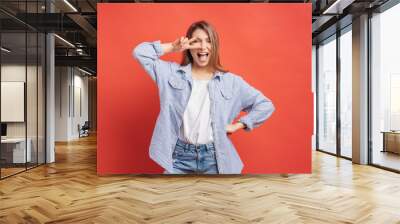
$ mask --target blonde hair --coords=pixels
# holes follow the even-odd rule
[[[211,44],[212,48],[210,57],[210,61],[211,65],[215,70],[223,72],[227,72],[227,70],[223,68],[223,67],[220,62],[219,51],[219,38],[217,33],[214,27],[209,23],[203,20],[202,21],[198,21],[191,24],[186,33],[186,37],[191,40],[193,34],[195,30],[200,29],[201,29],[207,33],[209,37]],[[188,49],[183,52],[183,58],[181,64],[182,65],[186,65],[190,63],[193,63],[193,58],[191,54],[189,49]]]

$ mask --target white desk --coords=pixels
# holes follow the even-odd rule
[[[27,146],[26,155],[25,152],[25,138],[8,138],[4,139],[1,139],[2,149],[2,153],[7,151],[8,150],[12,150],[12,163],[20,163],[31,162],[31,148],[32,142],[30,138],[27,138]],[[8,148],[10,147],[14,147],[12,149]],[[27,158],[27,161],[24,160]]]

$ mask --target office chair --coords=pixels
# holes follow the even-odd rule
[[[89,130],[90,128],[89,121],[85,121],[84,125],[81,127],[79,127],[81,125],[78,125],[79,132],[79,138],[81,137],[85,137],[89,136]]]

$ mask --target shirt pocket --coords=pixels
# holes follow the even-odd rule
[[[221,94],[225,100],[229,100],[232,99],[232,95],[233,95],[232,91],[233,90],[225,86],[221,86],[220,89]]]
[[[186,86],[186,81],[178,77],[171,76],[168,80],[168,89],[167,87],[168,95],[168,103],[174,105],[174,107],[179,113],[183,113],[183,102],[185,102],[186,97],[187,93],[185,84]]]
[[[221,95],[222,96],[221,101],[222,101],[220,105],[222,107],[221,110],[223,113],[224,120],[226,124],[230,124],[234,119],[240,112],[240,106],[239,108],[237,104],[238,102],[237,94],[235,97],[233,89],[233,83],[225,83],[225,85],[220,85],[220,89]]]
[[[184,89],[185,85],[185,81],[178,77],[171,76],[170,78],[169,76],[168,82],[171,87],[176,90],[180,90]]]

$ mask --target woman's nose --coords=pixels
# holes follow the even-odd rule
[[[203,50],[206,49],[206,42],[202,41],[201,43],[201,47]]]

